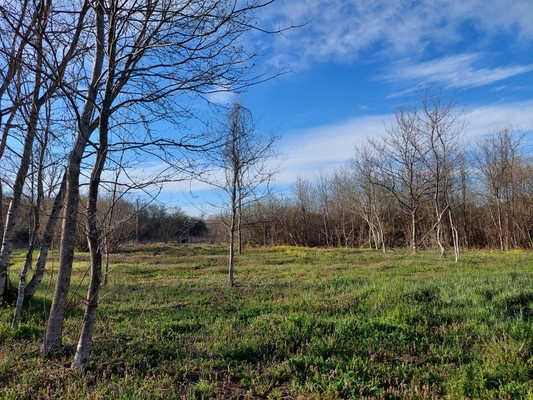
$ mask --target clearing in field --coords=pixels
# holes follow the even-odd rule
[[[171,245],[130,246],[113,256],[108,285],[102,289],[94,346],[88,370],[83,374],[68,370],[71,349],[48,357],[38,355],[52,291],[47,283],[24,310],[20,327],[14,332],[9,327],[12,308],[0,309],[0,397],[5,399],[44,398],[184,399],[209,398],[313,398],[320,399],[355,398],[526,398],[533,395],[533,266],[530,252],[466,252],[460,264],[431,252],[411,253],[397,250],[385,254],[369,250],[280,247],[247,250],[235,263],[235,287],[227,287],[227,248],[219,246]],[[82,317],[88,263],[86,254],[78,254],[64,342],[74,344]],[[15,256],[15,264],[23,259]]]

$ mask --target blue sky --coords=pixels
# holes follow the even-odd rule
[[[283,0],[259,14],[261,26],[272,27],[306,24],[281,35],[252,34],[247,40],[264,54],[258,61],[258,68],[289,69],[289,73],[250,89],[241,99],[259,120],[259,129],[275,129],[282,138],[280,147],[283,160],[276,178],[277,188],[282,193],[298,178],[313,179],[322,173],[328,173],[340,167],[353,156],[355,144],[364,141],[366,136],[383,133],[383,124],[391,118],[396,106],[417,101],[420,85],[442,92],[444,97],[455,99],[458,110],[463,108],[467,126],[464,133],[465,139],[472,141],[491,130],[510,122],[526,135],[526,141],[533,138],[533,0],[446,0],[427,1],[361,0]],[[202,196],[211,196],[201,190],[184,200],[175,188],[164,188],[162,195],[169,195],[169,206],[176,205],[191,215],[198,215],[203,211],[191,205],[201,203]],[[202,188],[193,184],[186,191]]]

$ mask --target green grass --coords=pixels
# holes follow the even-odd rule
[[[0,399],[66,398],[160,399],[257,398],[329,399],[354,398],[420,399],[441,398],[533,398],[533,254],[529,252],[467,252],[457,265],[450,256],[442,259],[434,252],[422,252],[416,255],[396,250],[387,254],[361,249],[309,249],[284,246],[266,249],[250,249],[236,260],[236,287],[226,287],[227,259],[225,247],[156,245],[127,248],[112,258],[108,287],[103,287],[91,360],[85,375],[68,370],[81,322],[86,281],[80,282],[87,270],[87,254],[80,254],[75,267],[72,300],[65,326],[65,343],[70,346],[63,353],[45,357],[38,354],[52,290],[48,285],[52,277],[47,276],[44,287],[24,310],[22,325],[14,332],[9,327],[13,308],[0,309]]]

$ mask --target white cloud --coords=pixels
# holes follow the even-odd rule
[[[303,26],[287,32],[276,41],[272,52],[275,56],[273,62],[282,65],[289,64],[295,69],[304,68],[314,62],[334,61],[347,62],[360,58],[361,53],[366,50],[373,50],[374,55],[379,52],[389,55],[408,55],[412,57],[423,52],[428,46],[444,48],[463,39],[465,22],[471,24],[480,34],[490,37],[503,34],[511,34],[519,40],[529,41],[533,40],[533,26],[530,19],[533,14],[533,1],[483,0],[442,0],[415,2],[381,0],[372,1],[364,0],[288,0],[279,2],[268,10],[268,15],[263,16],[275,27],[307,23]]]
[[[467,110],[464,116],[468,124],[467,128],[468,136],[474,138],[482,136],[486,134],[490,131],[509,123],[519,131],[533,135],[533,99],[527,101],[510,103],[492,104],[474,108]]]
[[[474,87],[486,85],[501,81],[520,74],[533,71],[533,64],[527,65],[515,65],[493,68],[482,68],[476,69],[474,64],[481,58],[479,54],[466,54],[456,55],[421,63],[414,64],[409,61],[404,61],[393,66],[390,72],[381,78],[394,82],[400,80],[416,81],[417,83],[426,82],[434,82],[449,87],[459,88],[464,87]]]
[[[309,179],[315,178],[322,171],[331,171],[341,166],[354,155],[355,144],[362,141],[368,136],[382,131],[384,121],[390,119],[389,115],[375,115],[351,119],[337,124],[322,126],[288,133],[281,146],[284,150],[284,161],[275,181],[280,184],[289,184],[295,182],[298,177]]]
[[[230,90],[222,89],[214,90],[207,94],[207,99],[211,102],[215,104],[225,106],[229,105],[234,102],[235,102],[239,95]]]
[[[351,119],[337,124],[329,125],[288,133],[282,144],[285,160],[282,165],[282,171],[277,175],[276,182],[280,184],[293,184],[298,176],[304,179],[314,179],[322,172],[327,173],[339,168],[347,161],[354,156],[354,149],[356,145],[364,143],[369,136],[376,136],[384,133],[384,122],[389,121],[393,115],[382,114]],[[467,109],[463,117],[467,124],[464,134],[465,139],[475,139],[507,123],[511,123],[519,131],[533,133],[533,100],[521,102],[493,104]]]

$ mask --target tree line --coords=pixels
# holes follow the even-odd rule
[[[457,110],[453,100],[445,100],[441,93],[431,93],[429,89],[422,89],[418,103],[399,107],[391,120],[385,122],[382,134],[360,141],[354,148],[354,156],[343,167],[330,174],[322,174],[313,179],[297,179],[288,195],[272,196],[247,206],[243,211],[243,238],[248,245],[285,245],[363,247],[385,250],[394,247],[409,247],[415,253],[420,247],[437,249],[443,254],[450,250],[459,261],[461,249],[486,248],[503,250],[533,248],[533,163],[531,143],[526,142],[526,136],[507,122],[493,128],[482,137],[466,142],[467,129],[462,110]]]

